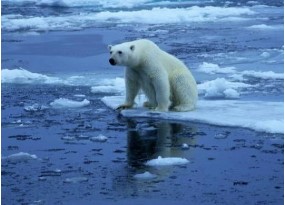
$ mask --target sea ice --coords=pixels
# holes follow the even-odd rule
[[[71,178],[66,178],[64,181],[64,183],[76,183],[87,182],[88,180],[88,178],[84,177],[73,177]]]
[[[48,107],[43,105],[40,105],[36,103],[34,104],[29,106],[25,106],[24,109],[25,111],[30,112],[44,111],[44,110],[48,109]]]
[[[140,101],[137,101],[138,107],[133,109],[123,110],[122,109],[121,114],[126,117],[142,117],[171,120],[190,121],[195,121],[207,123],[215,125],[249,128],[257,131],[271,133],[284,133],[284,102],[253,101],[229,100],[198,100],[197,108],[193,111],[189,112],[158,112],[153,116],[152,111],[142,108],[143,100]],[[124,101],[124,96],[110,96],[102,98],[102,101],[108,106],[114,109]]]
[[[38,159],[39,158],[35,155],[33,155],[28,153],[22,152],[18,152],[20,153],[17,153],[10,155],[6,157],[2,157],[2,160],[5,160],[9,162],[26,162],[26,161]]]
[[[189,149],[189,145],[185,143],[183,143],[181,147],[184,151],[185,150]]]
[[[81,98],[85,98],[87,96],[83,94],[76,94],[73,96]]]
[[[134,178],[138,179],[145,180],[153,179],[157,177],[158,176],[147,171],[146,172],[139,174],[134,175]]]
[[[199,94],[203,94],[205,98],[226,98],[231,99],[240,97],[239,96],[239,94],[237,90],[240,89],[238,90],[245,88],[253,86],[251,85],[240,82],[233,82],[229,81],[224,78],[217,78],[217,79],[209,81],[203,82],[205,83],[198,84],[198,90]]]
[[[50,77],[46,75],[31,72],[29,71],[21,68],[19,69],[2,69],[1,74],[1,79],[2,83],[12,83],[27,84],[31,83],[46,84],[56,84],[63,83],[59,78],[55,77]]]
[[[246,28],[250,29],[261,30],[267,31],[265,30],[273,30],[284,29],[284,26],[282,25],[271,25],[261,24],[257,24],[259,25],[253,25]]]
[[[99,134],[99,135],[95,137],[91,137],[90,140],[96,142],[106,142],[108,138],[108,137],[105,136],[101,134]]]
[[[90,101],[86,99],[85,99],[82,101],[77,101],[71,100],[64,98],[60,98],[58,99],[57,99],[50,103],[50,105],[54,108],[77,108],[86,106],[90,104]]]
[[[243,76],[247,76],[259,78],[264,79],[284,79],[284,73],[276,73],[272,71],[260,71],[248,70],[244,70],[246,71],[242,71],[241,73]]]
[[[19,15],[2,15],[2,30],[7,31],[15,31],[24,30],[28,32],[33,31],[64,30],[80,29],[90,27],[100,22],[106,23],[107,22],[114,22],[114,20],[119,23],[161,24],[174,23],[204,22],[209,22],[242,21],[250,19],[256,12],[249,8],[237,7],[221,7],[207,6],[203,7],[193,6],[188,8],[166,8],[156,7],[149,10],[145,9],[146,10],[118,11],[106,11],[90,13],[83,12],[79,15],[77,14],[60,16],[30,16],[30,17]],[[169,18],[165,18],[166,15]]]
[[[145,164],[148,166],[164,166],[179,165],[183,165],[189,163],[189,161],[188,160],[184,158],[172,157],[168,157],[162,158],[160,155],[157,159],[153,159],[146,162]]]
[[[220,67],[219,65],[211,63],[203,62],[203,64],[199,65],[198,69],[197,70],[197,71],[206,73],[210,74],[214,74],[218,73],[223,74],[235,73],[236,72],[236,68],[234,67]]]
[[[125,89],[125,82],[124,78],[118,78],[118,77],[114,79],[105,79],[101,81],[98,85],[91,87],[91,92],[94,93],[123,93]]]

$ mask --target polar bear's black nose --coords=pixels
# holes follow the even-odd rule
[[[114,59],[112,58],[110,58],[109,61],[111,65],[115,65],[116,64]]]

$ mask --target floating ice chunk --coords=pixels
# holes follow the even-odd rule
[[[48,109],[48,107],[43,105],[40,105],[36,103],[35,104],[28,106],[26,106],[25,105],[24,110],[28,112],[33,112],[42,111]]]
[[[223,74],[235,73],[236,72],[235,67],[225,67],[223,68],[216,64],[209,63],[205,62],[202,63],[204,64],[202,64],[198,67],[197,71],[206,73],[210,74],[214,74],[218,73]]]
[[[240,94],[234,89],[231,88],[224,90],[223,93],[225,97],[225,98],[230,99],[236,99],[240,97]]]
[[[70,141],[74,141],[76,138],[72,136],[65,136],[60,138],[63,140]]]
[[[106,111],[106,109],[100,108],[97,109],[93,111],[96,113],[101,113]]]
[[[157,177],[158,176],[147,171],[146,172],[139,174],[134,175],[134,178],[142,180],[146,180],[153,179]]]
[[[98,85],[91,87],[91,92],[94,93],[123,93],[125,90],[125,82],[124,78],[116,78],[114,79],[105,79],[101,81]]]
[[[265,72],[259,71],[250,70],[246,70],[241,72],[243,76],[248,76],[264,79],[284,79],[284,73],[276,73],[272,71],[263,71]]]
[[[87,96],[83,94],[76,94],[73,96],[81,98],[85,98]]]
[[[60,169],[56,169],[54,170],[47,170],[41,171],[41,177],[42,177],[53,176],[51,177],[56,176],[61,176],[62,172]]]
[[[108,138],[108,137],[105,136],[101,134],[99,134],[99,135],[95,137],[91,137],[90,140],[96,142],[106,142]]]
[[[247,80],[245,79],[251,77],[263,79],[284,79],[284,73],[278,73],[271,71],[262,71],[246,70],[242,71],[242,72],[231,75],[230,78],[235,79],[233,80],[244,81]]]
[[[284,26],[280,24],[281,25],[271,25],[261,24],[257,24],[259,25],[254,25],[247,27],[248,29],[261,30],[273,30],[284,29]]]
[[[89,140],[90,137],[86,135],[80,135],[76,137],[76,139],[81,140]]]
[[[259,3],[258,1],[247,1],[249,2],[245,2],[250,5],[255,5]]]
[[[30,153],[20,152],[19,153],[13,154],[6,157],[2,157],[2,159],[10,162],[25,162],[31,160],[35,160],[39,158],[35,155],[29,154]]]
[[[86,99],[82,100],[84,101],[78,102],[80,101],[75,101],[64,98],[60,98],[58,99],[57,99],[50,103],[50,105],[54,108],[77,108],[86,106],[90,104],[90,103],[91,102]]]
[[[45,177],[41,177],[43,176],[37,178],[39,179],[37,180],[42,181],[46,181],[48,179]]]
[[[211,81],[207,81],[201,84],[198,84],[198,90],[200,94],[204,94],[204,97],[207,98],[230,98],[230,99],[239,97],[239,93],[238,93],[237,89],[240,89],[249,87],[253,86],[248,84],[240,82],[233,82],[229,81],[224,78],[218,78],[216,79]]]
[[[262,52],[260,56],[266,58],[270,57],[270,53],[268,52],[263,52],[263,54]]]
[[[179,165],[183,165],[189,163],[189,161],[188,160],[184,158],[170,157],[162,158],[160,155],[157,159],[153,159],[146,162],[145,164],[148,166],[164,166]]]
[[[64,181],[64,183],[76,183],[87,182],[88,180],[88,178],[84,177],[73,177],[71,178],[66,178]]]
[[[2,83],[11,83],[28,84],[32,83],[45,84],[59,84],[64,82],[58,78],[54,77],[50,77],[46,75],[35,73],[33,73],[24,69],[20,68],[21,69],[13,69],[11,70],[7,69],[3,69],[1,72],[1,79]]]
[[[185,143],[183,143],[181,147],[184,151],[185,150],[189,149],[189,145]]]
[[[54,172],[59,173],[63,172],[59,169],[55,169]]]
[[[244,81],[245,80],[242,74],[238,73],[240,74],[234,74],[230,76],[229,77],[233,80],[240,81]]]

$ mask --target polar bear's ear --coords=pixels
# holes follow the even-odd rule
[[[112,46],[113,45],[108,45],[108,49],[111,50]]]
[[[130,48],[130,50],[134,51],[135,47],[135,45],[131,45]]]

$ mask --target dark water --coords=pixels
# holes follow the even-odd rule
[[[259,133],[245,129],[213,126],[191,122],[187,123],[141,119],[131,119],[123,118],[115,112],[104,107],[100,101],[101,95],[89,93],[89,87],[79,86],[65,86],[39,85],[37,91],[30,85],[2,84],[2,157],[21,152],[37,155],[38,159],[20,160],[12,160],[2,159],[2,204],[139,204],[154,203],[179,204],[211,204],[283,204],[283,135]],[[59,96],[71,99],[77,99],[73,95],[78,92],[89,95],[90,105],[79,109],[52,109],[48,103]],[[187,158],[190,162],[185,165],[165,167],[149,167],[144,164],[147,160],[159,157],[180,157]],[[145,180],[134,179],[134,175],[146,172],[157,175],[155,179]],[[25,107],[36,103],[49,108],[35,111],[25,111]],[[108,137],[107,141],[101,142],[95,142],[90,139],[100,134]],[[189,149],[181,149],[184,143],[189,144]]]

